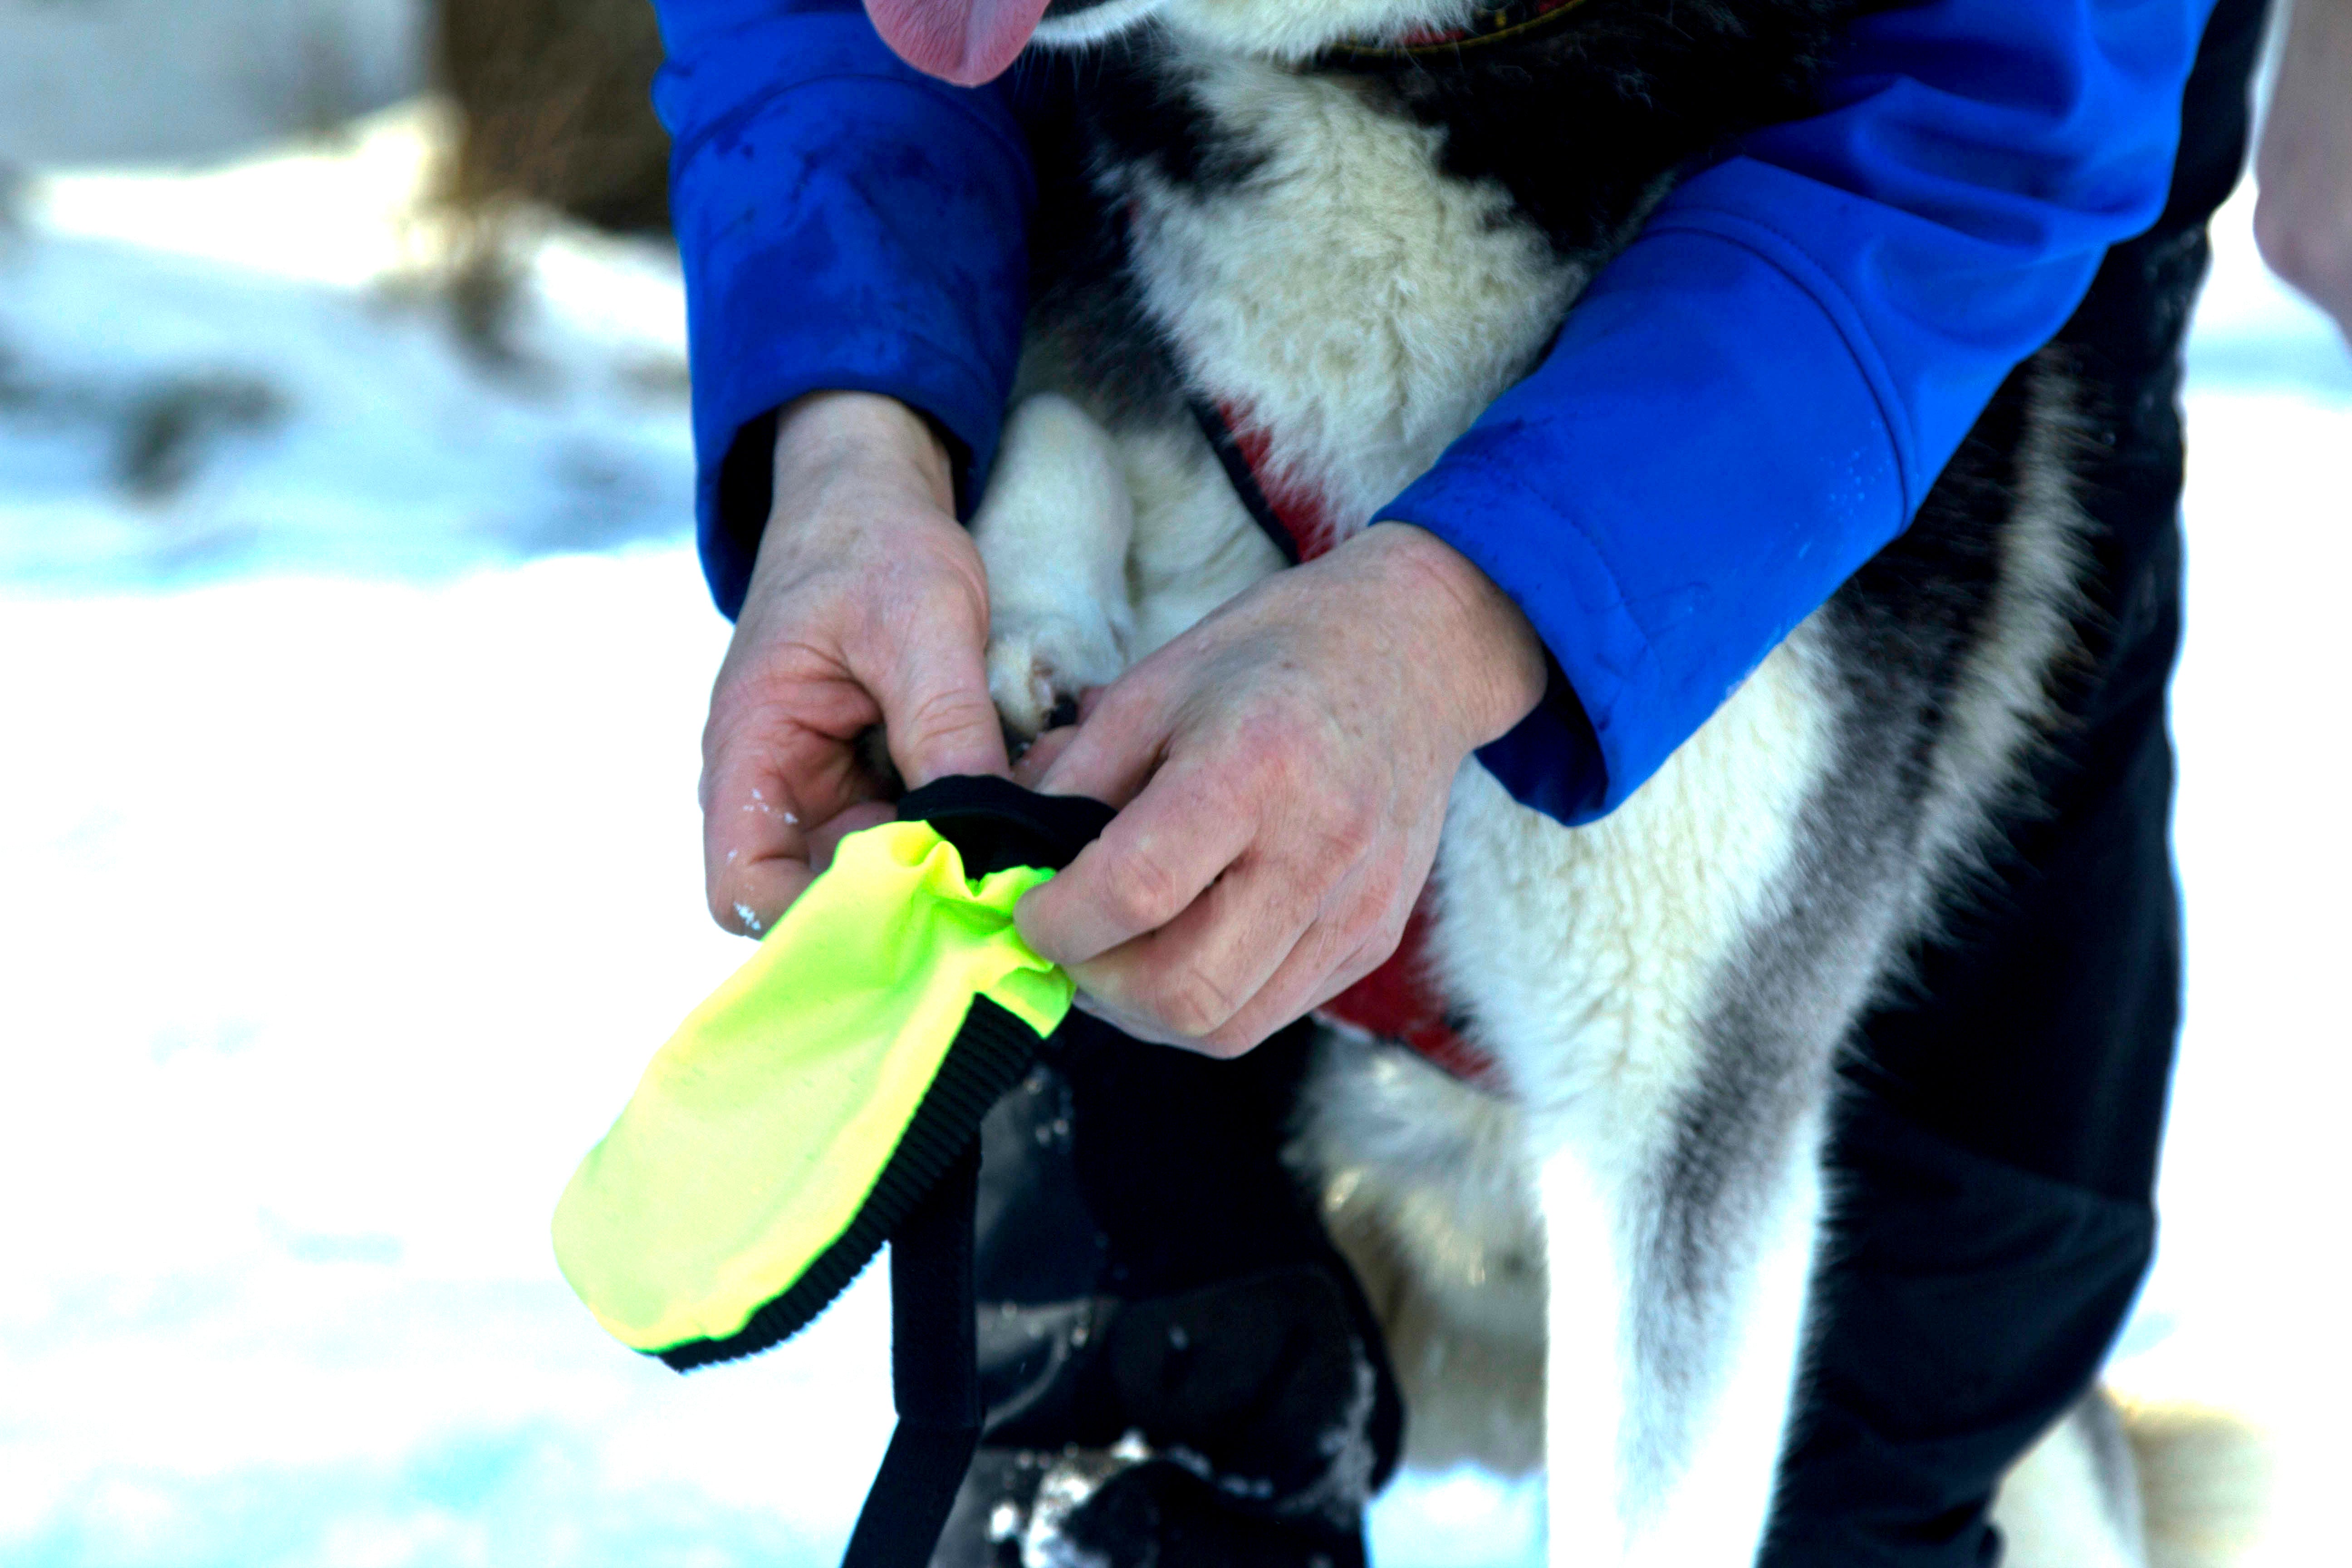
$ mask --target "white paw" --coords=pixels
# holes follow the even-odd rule
[[[990,692],[1010,732],[1024,741],[1076,721],[1078,700],[1086,689],[1110,683],[1124,670],[1128,631],[1099,611],[1084,615],[1000,615],[986,654]]]

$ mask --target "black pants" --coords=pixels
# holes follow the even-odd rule
[[[1128,1568],[1363,1568],[1361,1500],[1395,1465],[1403,1414],[1373,1315],[1305,1189],[1281,1163],[1285,1136],[1311,1052],[1311,1031],[1297,1025],[1235,1062],[1138,1044],[1084,1016],[1072,1016],[1027,1082],[995,1107],[984,1126],[976,1259],[981,1373],[988,1429],[934,1561],[935,1568],[1017,1568],[1024,1531],[1060,1511],[1048,1557]]]
[[[2113,250],[2062,342],[2130,393],[2116,445],[2092,465],[2085,494],[2109,597],[2089,629],[2093,663],[2073,697],[2074,725],[2042,770],[2046,813],[2011,825],[1997,876],[1921,960],[1917,999],[1871,1018],[1845,1073],[1849,1091],[1831,1160],[1843,1200],[1814,1300],[1822,1329],[1783,1472],[1783,1491],[1764,1562],[1771,1566],[1988,1564],[2000,1555],[1984,1511],[2000,1474],[2092,1381],[2143,1279],[2154,1245],[2153,1186],[2179,1020],[2181,951],[2168,830],[2173,782],[2165,696],[2180,630],[2179,363],[2189,308],[2207,261],[2205,221],[2237,180],[2246,148],[2249,77],[2260,45],[2264,0],[2221,0],[2186,96],[2183,148],[2167,212],[2150,234]]]
[[[2142,1280],[2154,1243],[2153,1183],[2179,1017],[2179,919],[2168,844],[2172,773],[2164,700],[2180,625],[2179,363],[2189,309],[2207,260],[2204,223],[2239,175],[2265,0],[2221,0],[2187,95],[2184,147],[2167,213],[2147,236],[2115,249],[2061,342],[2126,400],[2084,488],[2108,597],[2085,632],[2090,658],[2067,704],[2073,723],[2042,766],[2042,810],[2007,826],[2007,854],[1938,942],[1921,952],[1912,999],[1870,1018],[1851,1058],[1832,1152],[1834,1227],[1814,1296],[1816,1343],[1763,1562],[1770,1568],[1957,1568],[1999,1559],[1985,1511],[2000,1474],[2091,1383]],[[1353,1443],[1377,1479],[1395,1459],[1399,1415],[1370,1312],[1276,1154],[1307,1047],[1296,1030],[1235,1065],[1122,1047],[1081,1020],[990,1123],[981,1222],[982,1344],[992,1426],[940,1557],[961,1566],[1019,1560],[996,1521],[1028,1510],[1055,1457],[1147,1430],[1172,1458],[1133,1467],[1096,1492],[1072,1542],[1113,1563],[1149,1560],[1164,1568],[1361,1562],[1360,1521],[1349,1510],[1300,1513],[1286,1502],[1325,1485]],[[1264,1492],[1214,1483],[1235,1475],[1266,1479]]]

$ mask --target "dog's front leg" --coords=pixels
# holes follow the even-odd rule
[[[1076,404],[1056,394],[1042,393],[1024,400],[1009,418],[998,462],[971,529],[990,582],[991,637],[987,660],[991,694],[1010,730],[1024,740],[1076,719],[1076,700],[1087,688],[1108,683],[1124,671],[1135,620],[1128,586],[1128,556],[1134,527],[1132,504],[1113,438]]]
[[[1549,1260],[1547,1446],[1550,1561],[1557,1568],[1746,1568],[1754,1562],[1767,1520],[1801,1342],[1801,1319],[1820,1215],[1816,1126],[1780,1130],[1777,1149],[1745,1151],[1765,1158],[1732,1171],[1694,1154],[1723,1154],[1684,1123],[1652,1158],[1596,1160],[1575,1147],[1551,1155],[1539,1173]]]

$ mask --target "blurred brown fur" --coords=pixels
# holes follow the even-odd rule
[[[438,75],[463,119],[444,195],[461,209],[481,211],[517,200],[544,205],[609,229],[641,231],[666,228],[668,139],[653,114],[647,94],[663,53],[654,13],[647,0],[440,0],[436,45]]]

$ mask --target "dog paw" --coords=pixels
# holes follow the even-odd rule
[[[1051,730],[1076,722],[1080,698],[1087,689],[1109,683],[1124,669],[1123,637],[1108,616],[1082,619],[1067,616],[1015,617],[1000,621],[987,650],[989,689],[1010,736],[1024,743]]]

